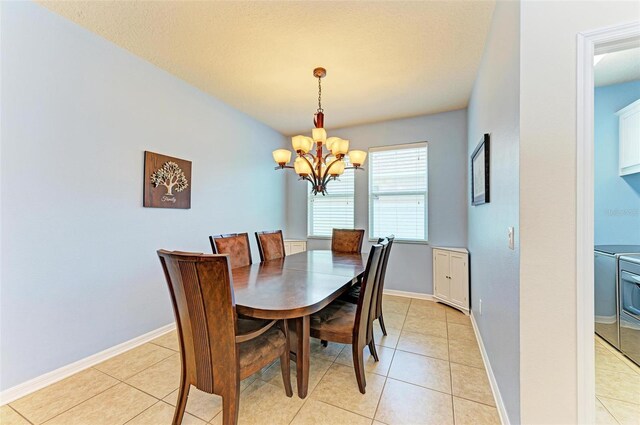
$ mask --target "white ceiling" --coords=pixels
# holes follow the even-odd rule
[[[327,76],[323,81],[323,103],[326,127],[331,128],[458,109],[466,107],[479,65],[494,6],[494,1],[342,2],[315,1],[293,2],[246,1],[239,2],[196,1],[85,1],[43,2],[43,5],[175,75],[285,134],[309,131],[317,104],[317,82],[312,75],[313,68],[320,66],[327,68]]]
[[[594,72],[595,86],[603,86],[638,80],[640,80],[640,47],[618,51],[603,55],[602,59],[595,65]]]

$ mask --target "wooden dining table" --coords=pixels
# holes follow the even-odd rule
[[[363,274],[366,264],[366,255],[337,253],[327,250],[313,250],[290,255],[282,259],[272,260],[233,269],[233,283],[237,313],[249,317],[261,319],[287,319],[289,327],[291,358],[296,364],[298,396],[305,399],[308,391],[310,352],[310,315],[317,312],[339,297],[343,293]]]

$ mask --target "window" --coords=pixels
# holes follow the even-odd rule
[[[308,236],[314,236],[331,237],[333,228],[354,228],[354,169],[345,170],[345,171],[338,179],[330,181],[327,185],[327,193],[324,197],[322,194],[314,195],[310,192],[310,185],[309,183],[308,202]],[[345,158],[346,165],[350,166],[347,156]]]
[[[388,147],[371,149],[368,162],[369,174],[369,234],[371,239],[394,234],[398,240],[413,241],[427,241],[427,202],[428,198],[427,147],[426,142]]]

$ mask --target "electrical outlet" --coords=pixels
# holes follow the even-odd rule
[[[482,299],[480,299],[479,302],[479,311],[478,309],[479,315],[482,315]]]
[[[515,244],[514,227],[508,227],[508,243],[509,249],[514,250],[515,248]]]

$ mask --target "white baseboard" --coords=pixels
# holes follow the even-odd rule
[[[480,348],[481,353],[492,391],[500,418],[503,425],[510,425],[509,418],[496,380],[482,339],[472,310],[470,316],[474,332]]]
[[[175,322],[162,327],[92,355],[65,366],[59,368],[0,392],[0,405],[4,405],[61,380],[113,357],[150,341],[166,333],[175,329]]]
[[[387,289],[383,289],[383,294],[387,295],[403,297],[413,298],[425,300],[434,300],[433,295],[431,294],[419,293],[403,291]]]

